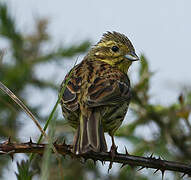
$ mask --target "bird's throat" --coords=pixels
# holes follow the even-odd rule
[[[121,60],[118,60],[114,61],[110,59],[100,59],[100,61],[102,61],[106,63],[111,65],[112,67],[117,68],[122,72],[126,74],[127,73],[129,68],[132,63],[132,62],[125,59]]]
[[[122,63],[117,64],[117,68],[121,71],[126,74],[127,73],[129,68],[132,63],[132,62],[125,60],[121,62]]]

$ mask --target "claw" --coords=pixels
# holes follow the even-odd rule
[[[112,145],[110,151],[110,155],[111,153],[112,160],[114,160],[115,156],[117,153],[117,148],[119,147],[115,146]]]
[[[113,162],[114,159],[116,154],[117,154],[117,148],[118,148],[115,144],[113,135],[110,135],[112,140],[112,145],[110,150],[110,154],[112,159],[109,165],[108,172],[108,174],[111,168],[112,168]]]
[[[115,145],[114,138],[115,137],[111,136],[112,141],[112,145],[110,151],[110,152],[112,159],[112,161],[117,153],[117,148],[119,148]]]

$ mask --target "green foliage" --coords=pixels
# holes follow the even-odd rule
[[[48,146],[47,146],[43,155],[43,159],[41,167],[41,174],[40,179],[43,180],[48,179],[50,175],[51,175],[49,170],[50,166],[50,163],[52,152],[51,144],[53,143],[53,139],[55,128],[54,130],[54,125],[55,121],[54,123],[53,121],[49,123],[49,127],[50,127],[48,135],[49,139],[48,144]],[[59,158],[58,156],[57,158]]]
[[[32,180],[32,178],[34,174],[30,169],[30,165],[29,161],[25,161],[23,160],[19,163],[17,162],[18,173],[15,173],[17,177],[17,180]]]

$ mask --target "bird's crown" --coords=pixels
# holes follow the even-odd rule
[[[107,33],[104,33],[100,41],[97,43],[98,45],[101,44],[114,41],[114,42],[122,44],[127,46],[128,47],[130,48],[128,49],[134,50],[134,48],[130,40],[123,34],[113,31],[114,32],[107,31]]]

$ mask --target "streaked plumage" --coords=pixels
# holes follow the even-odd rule
[[[130,100],[130,82],[127,73],[129,67],[134,60],[139,60],[132,45],[128,38],[122,34],[115,32],[109,32],[104,34],[102,39],[90,50],[81,63],[75,66],[72,70],[72,74],[63,95],[61,103],[64,117],[68,120],[69,124],[76,129],[76,134],[74,140],[74,147],[73,149],[74,153],[85,153],[92,150],[96,152],[107,151],[107,147],[104,135],[104,132],[108,132],[112,137],[121,124],[127,111]],[[112,139],[113,145],[114,145],[113,137]],[[61,88],[65,81],[64,79]],[[66,79],[68,75],[64,78]]]

